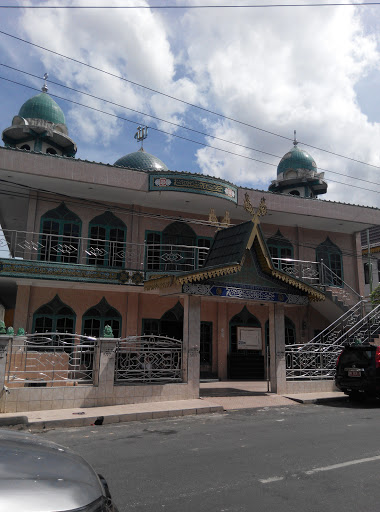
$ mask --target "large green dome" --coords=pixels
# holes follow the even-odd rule
[[[317,171],[317,167],[315,162],[313,158],[305,151],[297,147],[296,143],[293,148],[289,152],[284,155],[279,164],[277,168],[277,175],[284,173],[288,170],[292,170],[296,171],[298,170]]]
[[[132,169],[146,171],[168,171],[168,167],[158,158],[146,152],[142,148],[139,151],[128,154],[118,159],[114,164],[114,165],[122,167],[126,167]]]
[[[42,92],[26,101],[21,107],[19,112],[19,116],[25,119],[41,119],[57,124],[65,124],[65,118],[63,112],[59,106],[46,92]]]

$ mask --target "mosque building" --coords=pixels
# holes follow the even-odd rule
[[[0,302],[5,310],[5,325],[30,333],[63,332],[98,338],[103,337],[106,326],[111,326],[113,338],[129,339],[145,335],[164,335],[184,342],[184,359],[193,369],[184,372],[183,382],[192,382],[192,396],[196,395],[199,378],[270,380],[274,392],[288,389],[284,376],[285,346],[307,343],[359,301],[364,292],[360,232],[380,222],[380,209],[320,200],[318,196],[327,193],[327,183],[312,157],[294,140],[293,148],[281,159],[268,191],[249,189],[212,176],[170,170],[170,166],[143,149],[120,157],[113,165],[83,161],[75,158],[76,144],[70,137],[62,108],[49,96],[45,83],[41,93],[25,102],[2,135],[4,146],[0,148],[0,176],[3,186],[0,220],[4,235],[0,260]],[[139,127],[135,138],[141,141],[147,136],[147,129]],[[171,396],[189,398],[188,391],[177,390]]]

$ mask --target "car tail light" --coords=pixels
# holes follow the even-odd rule
[[[337,367],[341,356],[343,352],[343,349],[342,351],[339,355],[336,362],[336,367]],[[379,363],[380,365],[380,361],[379,359]]]
[[[375,360],[375,362],[376,368],[380,368],[380,347],[379,345],[376,349]]]

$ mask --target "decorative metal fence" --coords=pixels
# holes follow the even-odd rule
[[[208,247],[189,246],[183,245],[159,244],[146,244],[146,262],[145,269],[146,271],[169,272],[179,272],[195,270],[203,264],[209,250]]]
[[[0,250],[9,252],[8,258],[12,258],[60,263],[91,265],[143,271],[156,272],[180,272],[193,270],[202,266],[210,247],[163,244],[143,244],[127,243],[120,239],[111,240],[80,237],[72,235],[64,235],[8,230],[4,229],[4,238],[0,237]]]
[[[317,286],[321,284],[321,275],[320,262],[307,261],[301,260],[296,260],[288,258],[272,258],[274,265],[280,270],[287,273],[293,277],[303,281],[311,285]]]
[[[349,305],[355,305],[362,297],[336,273],[327,266],[323,261],[317,262],[300,260],[296,260],[288,258],[272,258],[274,265],[280,270],[312,286],[318,287],[324,290],[329,289],[344,302]]]
[[[336,345],[328,347],[322,344],[319,348],[315,347],[311,350],[286,350],[285,354],[286,360],[286,380],[290,381],[299,380],[332,380],[335,376],[336,361],[343,347],[340,345]]]
[[[380,306],[378,306],[364,317],[365,305],[365,301],[359,301],[357,304],[309,342],[303,345],[289,345],[285,347],[286,370],[286,378],[288,381],[295,380],[332,380],[335,376],[335,370],[337,358],[345,345],[352,343],[368,343],[373,342],[376,337],[380,335]]]
[[[160,336],[148,335],[150,336],[132,337],[118,340],[116,347],[115,362],[115,383],[150,383],[179,382],[183,382],[183,345],[182,341],[171,338]]]
[[[6,382],[9,387],[46,386],[52,387],[78,383],[94,384],[95,356],[98,344],[96,338],[64,333],[37,333],[21,337],[14,337],[10,344],[7,356],[6,371]]]

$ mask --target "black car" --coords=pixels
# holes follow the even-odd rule
[[[352,344],[345,347],[338,358],[336,366],[335,384],[340,390],[350,396],[351,399],[358,400],[368,397],[380,397],[380,347],[368,344]]]
[[[113,503],[107,484],[103,477],[97,474],[93,469],[84,459],[67,448],[60,446],[34,435],[2,430],[0,434],[0,511],[18,512],[117,512],[117,508]]]

